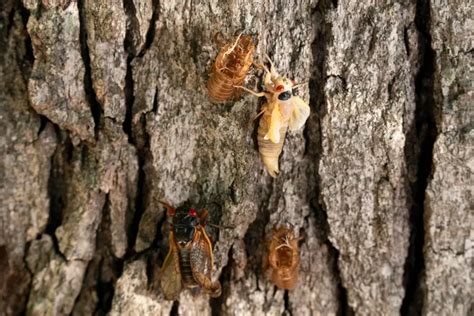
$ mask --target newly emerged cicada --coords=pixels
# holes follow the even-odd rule
[[[265,91],[260,92],[256,92],[241,86],[238,87],[258,97],[264,97],[268,100],[264,105],[260,114],[258,114],[263,116],[260,118],[257,138],[259,147],[259,152],[262,160],[267,170],[272,177],[276,177],[279,172],[278,160],[283,148],[284,139],[288,128],[293,132],[303,127],[310,113],[310,108],[306,102],[294,94],[295,90],[299,85],[296,85],[294,81],[279,75],[274,68],[273,64],[268,57],[271,66],[270,70],[263,65],[260,66],[265,70],[264,81]]]
[[[285,289],[291,289],[295,287],[298,279],[298,271],[300,259],[299,256],[298,241],[299,239],[295,237],[293,230],[285,227],[281,227],[277,229],[273,229],[271,238],[268,243],[267,272],[269,274],[272,281],[278,288]]]
[[[203,290],[211,296],[216,297],[220,296],[221,292],[221,286],[218,280],[214,282],[210,279],[213,266],[213,258],[212,243],[206,232],[206,218],[208,214],[207,210],[203,210],[199,212],[194,209],[183,206],[175,209],[165,203],[170,218],[169,245],[169,251],[164,261],[161,271],[161,286],[165,299],[170,300],[176,300],[182,289],[191,289],[194,293]]]
[[[247,35],[240,34],[231,42],[224,45],[217,56],[211,70],[210,77],[207,84],[208,93],[212,100],[216,102],[224,102],[235,99],[240,96],[241,90],[235,87],[243,84],[246,76],[253,62],[253,58],[255,47],[252,37]]]

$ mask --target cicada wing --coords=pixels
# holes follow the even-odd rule
[[[176,300],[181,291],[182,287],[182,280],[179,261],[179,251],[175,242],[174,237],[172,233],[170,233],[170,242],[169,251],[166,257],[161,270],[161,287],[164,294],[165,299],[170,300]]]
[[[200,227],[197,232],[194,240],[192,246],[190,257],[191,271],[192,269],[193,276],[196,282],[205,289],[209,291],[212,297],[218,297],[221,293],[221,286],[218,281],[212,282],[211,278],[213,263],[212,245],[203,227]]]
[[[305,123],[310,113],[310,108],[308,104],[303,100],[300,97],[294,96],[291,100],[293,107],[293,108],[290,119],[289,120],[289,129],[293,132],[301,128]]]
[[[271,115],[269,124],[269,128],[267,133],[264,138],[266,140],[270,139],[269,140],[276,144],[280,142],[280,130],[284,124],[284,120],[279,108],[278,103],[275,103],[271,111]]]

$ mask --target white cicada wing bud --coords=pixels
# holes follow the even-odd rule
[[[310,108],[308,104],[299,97],[297,96],[293,96],[291,100],[293,107],[293,108],[289,121],[289,129],[293,132],[301,128],[305,123],[310,113]]]

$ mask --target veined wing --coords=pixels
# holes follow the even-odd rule
[[[166,257],[161,270],[161,287],[166,300],[176,300],[181,291],[182,287],[182,280],[179,261],[179,250],[174,239],[174,235],[171,230],[169,241],[169,251]]]
[[[200,227],[193,242],[190,258],[191,267],[195,281],[201,286],[210,292],[211,296],[216,297],[221,294],[221,286],[219,282],[212,282],[211,277],[213,262],[212,245],[203,227]]]

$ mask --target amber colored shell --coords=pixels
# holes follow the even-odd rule
[[[234,88],[234,86],[243,85],[246,76],[252,64],[255,47],[251,36],[241,35],[222,47],[212,67],[210,77],[207,86],[209,97],[215,102],[225,102],[230,100],[234,100],[240,96],[241,92],[239,88]]]
[[[268,267],[272,282],[278,287],[282,289],[291,289],[295,287],[298,279],[299,257],[298,240],[291,229],[285,227],[281,227],[272,231],[274,232],[270,241],[269,240]]]

